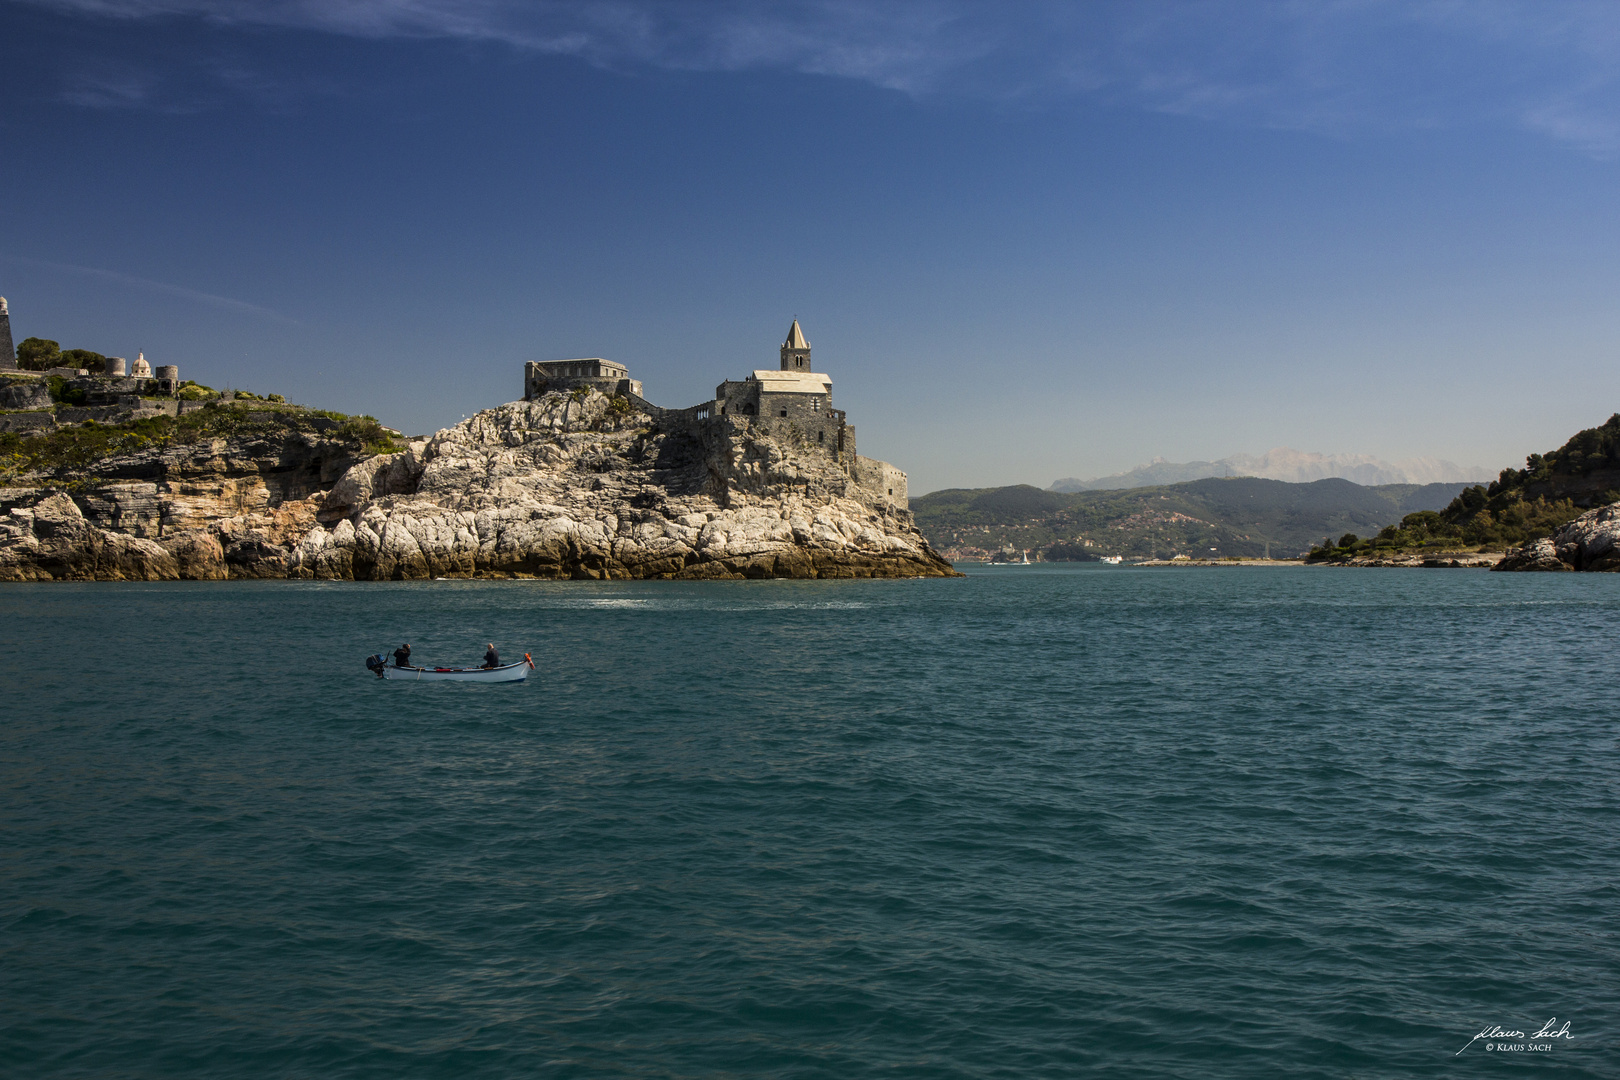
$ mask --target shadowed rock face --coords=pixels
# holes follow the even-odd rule
[[[326,490],[365,455],[358,443],[287,430],[268,437],[216,438],[183,445],[157,446],[97,460],[75,473],[70,493],[49,487],[23,486],[0,488],[0,580],[150,580],[285,576],[286,549],[313,527]],[[283,571],[274,574],[263,545],[280,549]],[[43,478],[22,476],[20,482],[47,483]]]
[[[579,399],[557,393],[488,410],[397,453],[350,464],[323,490],[307,481],[324,471],[296,453],[256,459],[228,446],[214,447],[215,470],[189,470],[125,467],[118,479],[86,493],[1,491],[0,580],[302,577],[307,578],[392,580],[450,576],[527,576],[551,578],[673,578],[941,576],[955,573],[872,479],[865,484],[852,479],[783,426],[724,418],[662,430],[648,417],[593,391]],[[320,440],[299,436],[310,459],[321,452]]]
[[[1620,503],[1594,508],[1561,527],[1551,537],[1541,539],[1507,554],[1494,569],[1509,571],[1620,571]]]

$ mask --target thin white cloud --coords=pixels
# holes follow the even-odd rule
[[[1603,156],[1620,153],[1620,6],[1608,0],[1142,0],[1082,3],[1054,0],[784,0],[769,3],[740,0],[21,0],[62,14],[105,19],[193,18],[217,25],[301,29],[365,38],[417,37],[493,43],[531,52],[577,56],[602,67],[724,71],[774,69],[855,79],[915,95],[1046,101],[1077,96],[1228,122],[1336,133],[1485,124],[1514,125]],[[82,105],[122,105],[135,100],[107,88],[80,95]]]
[[[295,320],[275,310],[248,302],[111,270],[13,255],[0,255],[0,260],[33,267],[89,276],[127,286],[174,296],[195,303],[243,314],[252,315],[294,325],[302,325]]]

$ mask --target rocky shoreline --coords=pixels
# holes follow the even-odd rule
[[[1589,511],[1555,531],[1551,537],[1544,538],[1508,553],[1495,569],[1507,571],[1563,571],[1620,572],[1620,504],[1610,504]]]
[[[885,495],[877,461],[848,475],[789,429],[763,419],[726,418],[701,430],[667,429],[625,399],[591,391],[510,403],[478,414],[396,453],[367,456],[358,444],[318,432],[294,431],[154,447],[96,462],[73,479],[23,474],[0,491],[0,581],[288,578],[348,580],[402,580],[450,577],[609,579],[804,578],[957,576],[916,529],[908,510]]]
[[[1445,553],[1372,557],[1339,558],[1324,560],[1321,565],[1363,567],[1426,567],[1473,568],[1509,572],[1620,572],[1620,502],[1590,509],[1557,529],[1552,535],[1504,552]]]
[[[1495,569],[1504,557],[1502,552],[1431,552],[1327,559],[1319,561],[1316,565],[1340,567],[1388,568],[1440,568]]]

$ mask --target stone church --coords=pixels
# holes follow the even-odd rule
[[[817,447],[834,460],[850,477],[881,492],[900,507],[906,507],[906,473],[887,463],[857,456],[854,426],[847,422],[846,412],[832,407],[832,378],[813,370],[810,345],[795,318],[780,349],[778,370],[755,369],[745,379],[724,381],[716,388],[714,400],[685,410],[668,410],[653,405],[641,396],[641,382],[631,379],[626,366],[600,358],[530,362],[525,365],[525,398],[532,400],[549,391],[567,391],[583,386],[627,398],[654,417],[667,422],[705,423],[729,418],[772,428],[791,428],[805,444]]]

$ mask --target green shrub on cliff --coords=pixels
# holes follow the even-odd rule
[[[58,342],[30,336],[16,347],[18,367],[24,370],[44,371],[54,367],[82,368],[98,375],[104,371],[106,356],[92,350],[78,349],[61,350]]]
[[[43,371],[61,364],[61,350],[58,342],[29,336],[16,346],[16,358],[20,370]]]
[[[30,436],[0,432],[0,462],[4,462],[8,480],[31,474],[44,474],[61,483],[109,458],[172,445],[187,445],[218,437],[240,440],[281,439],[294,432],[321,434],[360,446],[368,454],[394,453],[405,449],[393,440],[392,433],[370,416],[350,417],[340,413],[317,414],[303,409],[237,409],[215,403],[179,417],[159,416],[118,424],[88,422]],[[337,428],[316,420],[340,420]]]
[[[106,356],[97,352],[81,349],[70,349],[62,352],[59,362],[61,366],[86,370],[92,374],[102,374],[105,370]]]
[[[368,415],[347,417],[345,422],[334,434],[361,442],[369,454],[389,454],[403,451],[405,447],[395,442],[392,431],[384,427],[375,418]]]
[[[1503,498],[1522,492],[1534,493],[1535,489],[1558,485],[1560,479],[1586,476],[1596,473],[1612,471],[1620,472],[1620,413],[1616,413],[1602,425],[1579,432],[1558,449],[1547,454],[1530,454],[1523,470],[1506,469],[1488,487],[1468,489],[1446,512],[1451,513],[1455,509],[1475,509],[1488,504],[1499,504]]]
[[[1399,524],[1384,527],[1375,537],[1362,540],[1349,533],[1337,543],[1313,546],[1307,558],[1314,560],[1346,557],[1391,555],[1415,551],[1518,546],[1535,537],[1546,535],[1583,512],[1572,500],[1524,499],[1505,501],[1494,509],[1482,486],[1465,491],[1447,510],[1418,512],[1405,516]]]
[[[1548,534],[1594,505],[1617,501],[1615,488],[1607,484],[1609,477],[1620,478],[1620,412],[1600,426],[1578,432],[1559,448],[1546,454],[1529,454],[1524,469],[1504,469],[1494,482],[1465,489],[1438,516],[1469,545],[1517,545]]]
[[[1504,469],[1491,484],[1466,487],[1443,510],[1407,514],[1398,525],[1385,527],[1370,541],[1346,535],[1338,544],[1323,544],[1312,548],[1309,559],[1391,554],[1427,549],[1500,548],[1519,546],[1552,532],[1592,506],[1620,501],[1620,490],[1607,485],[1610,474],[1620,480],[1620,414],[1614,414],[1604,425],[1579,432],[1554,452],[1528,455],[1525,469]]]
[[[67,379],[61,376],[48,376],[46,382],[51,399],[57,403],[72,406],[82,406],[86,399],[86,392],[85,387],[70,385]]]

